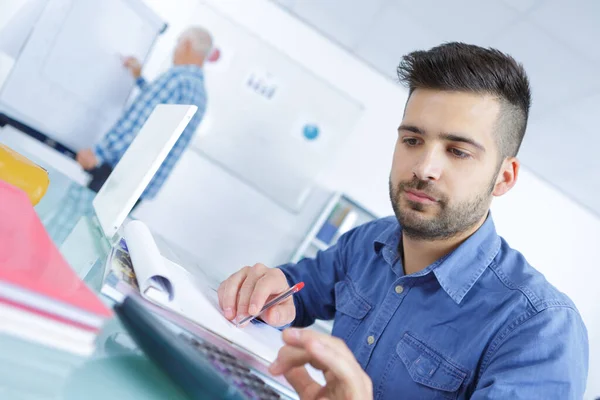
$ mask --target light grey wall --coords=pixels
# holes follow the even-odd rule
[[[244,266],[260,262],[270,266],[288,262],[333,192],[316,186],[300,212],[294,213],[282,207],[247,184],[194,151],[187,151],[156,199],[143,205],[133,215],[146,222],[151,229],[195,256],[199,262],[209,265],[216,275],[224,278]]]

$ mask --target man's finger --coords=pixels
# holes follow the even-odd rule
[[[96,166],[97,162],[96,156],[95,155],[91,149],[84,149],[86,150],[82,150],[77,154],[76,159],[79,164],[86,170],[88,170],[92,169]]]
[[[341,346],[345,346],[344,342],[340,339],[336,337],[309,329],[289,328],[284,331],[282,338],[286,344],[298,347],[306,347],[306,344],[312,341],[318,340],[337,347]]]
[[[223,291],[226,284],[226,281],[224,281],[220,283],[218,288],[217,291],[218,303],[221,310],[223,310],[224,309],[222,301],[223,297]]]
[[[261,264],[257,264],[248,270],[246,278],[239,289],[236,315],[239,319],[251,313],[254,315],[261,310],[250,309],[250,299],[255,289],[256,283],[267,271],[267,267]]]
[[[363,372],[360,366],[352,353],[346,346],[342,347],[333,342],[324,342],[320,340],[312,340],[308,343],[307,350],[311,355],[313,360],[312,365],[324,365],[325,369],[322,370],[331,372],[340,381],[342,385],[346,385],[350,387],[357,385],[361,385]]]
[[[316,368],[322,370],[327,367],[325,365],[315,361],[313,356],[306,350],[302,348],[298,348],[290,346],[284,346],[279,351],[276,359],[269,368],[269,372],[274,375],[284,374],[295,368],[303,366],[306,364],[311,364]]]
[[[249,302],[252,309],[257,311],[251,315],[256,315],[264,305],[269,297],[280,294],[289,288],[286,278],[281,279],[281,277],[272,271],[266,271],[257,281],[255,287],[250,297]],[[289,300],[293,300],[290,296]]]
[[[263,314],[259,317],[268,324],[272,326],[278,327],[283,326],[291,322],[295,319],[296,313],[295,306],[292,298],[291,301],[286,300],[280,304],[276,306],[270,308]]]
[[[330,371],[341,381],[345,384],[352,386],[358,382],[360,378],[362,370],[353,355],[344,342],[335,337],[310,330],[292,328],[284,331],[283,336],[283,340],[288,346],[305,349],[310,356],[310,364],[323,371]]]
[[[222,308],[227,319],[232,320],[236,315],[236,308],[238,297],[238,293],[242,284],[245,280],[250,267],[245,267],[229,277],[226,281],[222,283],[223,289],[221,292],[221,300]]]
[[[284,375],[287,380],[294,389],[298,394],[301,399],[315,399],[317,395],[321,390],[322,386],[312,379],[304,366],[301,367],[297,367],[290,370]]]
[[[86,151],[83,151],[78,154],[77,159],[78,163],[82,166],[83,169],[87,170],[91,168],[92,163],[90,158]]]

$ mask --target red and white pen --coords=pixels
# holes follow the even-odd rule
[[[280,303],[289,297],[298,292],[304,287],[304,282],[299,282],[275,298],[265,304],[258,314],[248,316],[237,322],[236,321],[236,326],[238,327],[247,322],[252,320],[256,318],[262,314],[268,309]]]

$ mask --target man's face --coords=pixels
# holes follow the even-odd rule
[[[423,89],[417,89],[412,93],[406,106],[404,118],[399,128],[390,177],[390,196],[395,214],[407,235],[420,239],[432,240],[449,238],[466,231],[483,218],[489,208],[500,166],[500,158],[494,132],[501,104],[491,96]]]

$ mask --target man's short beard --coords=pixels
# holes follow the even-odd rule
[[[415,177],[410,181],[400,182],[395,188],[390,180],[389,184],[390,198],[394,212],[402,228],[404,234],[411,238],[428,241],[449,239],[469,230],[488,212],[495,184],[495,176],[485,192],[480,193],[471,200],[453,205],[449,203],[447,197],[436,191],[432,183],[428,181],[422,181]],[[406,200],[410,210],[402,211],[403,193],[408,189],[415,189],[430,195],[438,200],[435,204],[427,205]],[[427,207],[438,207],[438,214],[429,219],[419,218],[418,214]]]

